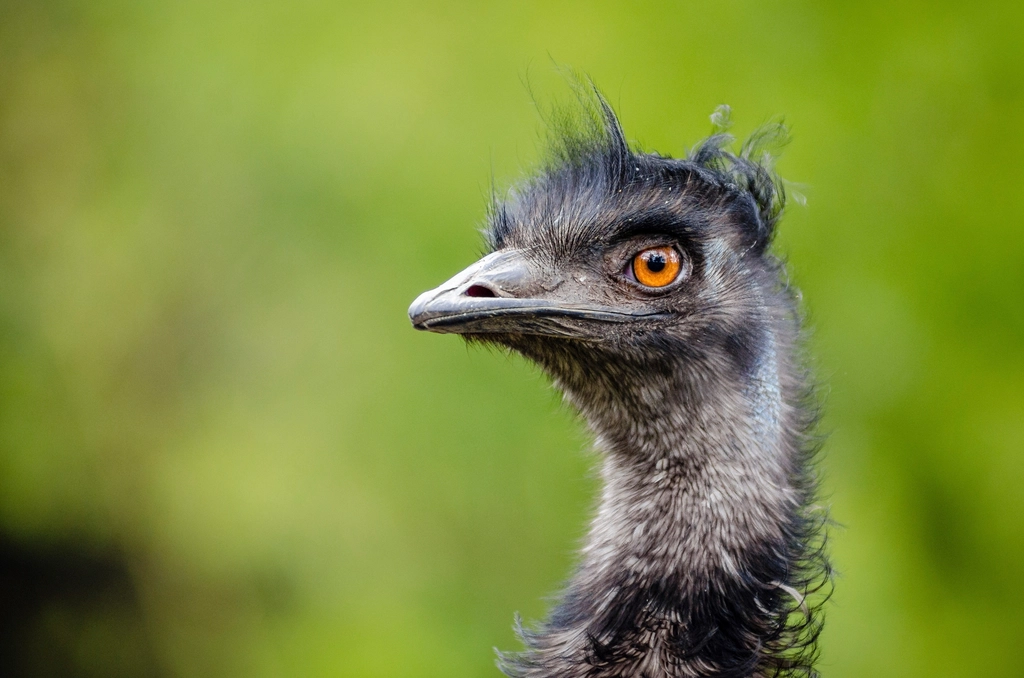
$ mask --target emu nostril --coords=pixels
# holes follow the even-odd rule
[[[481,285],[472,285],[466,290],[464,294],[471,297],[496,297],[495,293],[488,288]]]

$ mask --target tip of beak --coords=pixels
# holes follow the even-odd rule
[[[408,310],[409,318],[414,328],[418,330],[423,330],[427,329],[424,323],[424,317],[427,304],[433,295],[433,291],[429,291],[421,294],[413,301]]]

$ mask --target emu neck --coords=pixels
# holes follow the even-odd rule
[[[586,408],[589,422],[598,437],[598,447],[604,452],[602,498],[584,550],[581,574],[589,577],[599,573],[675,580],[682,590],[700,590],[713,576],[742,576],[747,553],[783,537],[782,527],[795,507],[787,476],[791,461],[787,454],[782,417],[784,407],[774,358],[765,358],[744,383],[710,385],[692,365],[656,387],[646,384],[613,407]]]
[[[527,658],[511,675],[572,677],[753,676],[774,666],[772,652],[785,654],[785,633],[799,548],[792,546],[802,529],[799,457],[786,421],[794,409],[786,400],[773,341],[755,363],[722,380],[722,355],[650,371],[611,366],[611,373],[593,369],[560,374],[558,384],[587,418],[603,455],[601,500],[582,551],[582,562],[546,626],[534,635],[526,634]],[[655,381],[630,382],[625,374],[659,374]]]

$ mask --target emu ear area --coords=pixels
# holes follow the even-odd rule
[[[763,254],[770,244],[774,236],[777,219],[767,213],[764,207],[757,202],[754,196],[749,193],[745,193],[729,208],[729,216],[736,227],[740,238],[740,246],[743,251],[752,253],[759,256]],[[773,207],[769,204],[768,209]]]
[[[777,223],[784,209],[786,196],[781,178],[775,173],[774,164],[779,152],[788,142],[788,130],[781,121],[769,123],[754,131],[737,154],[727,150],[727,146],[733,142],[733,136],[723,133],[717,133],[701,142],[690,155],[690,160],[714,175],[726,194],[723,198],[730,217],[737,226],[743,249],[763,253],[771,243]]]

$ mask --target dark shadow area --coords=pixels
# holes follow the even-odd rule
[[[0,533],[0,676],[44,678],[148,678],[162,675],[136,591],[125,561],[115,554],[92,552],[80,545],[65,543],[41,546],[19,543]]]

